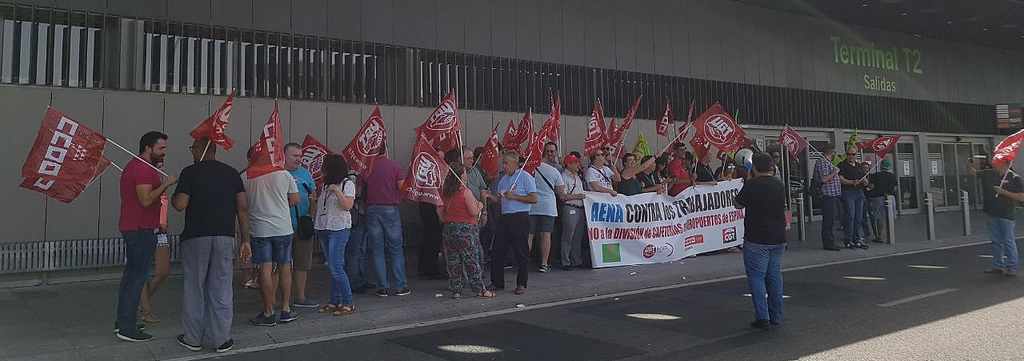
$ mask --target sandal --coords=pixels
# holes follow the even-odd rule
[[[496,293],[492,292],[494,291],[484,290],[483,290],[478,294],[478,298],[485,299],[491,299],[496,297]]]
[[[150,324],[156,324],[161,322],[161,320],[151,313],[147,312],[143,312],[145,313],[142,313],[140,319],[144,322]]]
[[[323,306],[318,310],[318,313],[333,313],[338,307],[337,305],[327,304]]]
[[[354,305],[342,305],[338,307],[332,312],[333,316],[341,316],[350,315],[354,313],[355,309]]]

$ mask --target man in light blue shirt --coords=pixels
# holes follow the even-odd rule
[[[529,247],[527,242],[528,228],[523,226],[529,222],[529,213],[533,204],[538,200],[536,185],[532,176],[520,168],[519,156],[517,152],[511,151],[503,154],[503,166],[506,174],[499,181],[496,189],[499,193],[501,205],[501,215],[498,221],[491,268],[492,289],[501,290],[505,288],[503,263],[510,247],[514,252],[517,275],[515,294],[520,295],[525,293],[527,287],[528,273],[528,261]]]
[[[538,198],[537,203],[533,204],[530,211],[530,233],[528,237],[529,250],[532,250],[535,237],[539,239],[540,253],[540,261],[539,272],[544,273],[550,271],[549,259],[551,243],[551,235],[557,215],[557,196],[564,194],[565,185],[560,172],[557,168],[557,145],[551,141],[544,145],[543,161],[534,172],[534,179],[536,186]]]
[[[288,143],[285,147],[285,168],[292,175],[298,188],[299,198],[299,203],[290,208],[292,229],[294,237],[292,250],[293,256],[293,285],[294,289],[293,306],[299,308],[319,308],[319,303],[307,299],[305,291],[309,272],[312,266],[313,241],[312,234],[303,234],[299,229],[299,218],[303,216],[313,216],[310,212],[310,205],[315,203],[316,184],[310,172],[301,165],[301,145],[294,143]]]

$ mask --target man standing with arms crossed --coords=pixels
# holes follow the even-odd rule
[[[121,200],[119,224],[119,229],[123,236],[125,247],[126,262],[119,288],[115,329],[116,336],[121,340],[133,342],[150,341],[152,336],[143,332],[137,323],[137,314],[141,293],[146,281],[155,250],[160,219],[160,198],[169,187],[178,181],[175,177],[169,176],[161,183],[160,174],[154,169],[156,164],[164,161],[167,147],[167,135],[156,131],[150,131],[142,136],[139,142],[139,154],[125,166],[120,178],[120,196]]]
[[[291,309],[292,257],[293,230],[290,217],[290,207],[298,204],[300,200],[296,183],[291,175],[286,170],[277,170],[250,179],[247,174],[251,169],[241,175],[247,198],[249,209],[250,230],[252,238],[252,262],[260,268],[260,284],[264,311],[249,321],[255,326],[275,326],[278,322],[287,323],[297,319],[297,315]],[[278,285],[281,289],[282,300],[280,316],[274,313],[274,306]],[[275,281],[273,269],[276,263],[278,273]]]
[[[234,168],[215,159],[217,148],[206,138],[194,140],[191,150],[195,163],[182,170],[179,182],[175,190],[172,203],[176,210],[185,212],[184,230],[181,234],[181,259],[184,276],[182,319],[183,334],[177,336],[178,344],[192,351],[200,351],[203,345],[214,347],[217,352],[229,352],[234,343],[230,336],[233,315],[233,291],[232,286],[235,239],[235,220],[237,219],[240,245],[239,258],[244,263],[249,261],[251,250],[249,234],[248,201],[242,182]]]
[[[284,146],[285,156],[285,168],[292,176],[298,189],[299,203],[294,205],[290,209],[290,215],[293,232],[293,274],[294,298],[293,307],[311,309],[319,307],[318,303],[307,299],[306,288],[309,272],[312,267],[313,244],[312,233],[306,234],[299,229],[300,218],[304,216],[311,216],[310,205],[315,204],[316,184],[310,172],[301,165],[301,145],[294,143],[289,143]]]

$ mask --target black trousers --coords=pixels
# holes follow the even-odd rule
[[[838,197],[822,196],[822,220],[821,237],[823,248],[831,248],[836,247],[834,238],[834,224],[840,210],[840,198]]]
[[[521,213],[504,214],[499,217],[493,247],[493,260],[504,259],[510,249],[513,253],[517,272],[516,285],[526,288],[528,279],[528,257],[529,249],[527,240],[529,232],[529,217],[528,212],[519,212]],[[504,268],[500,262],[491,262],[491,276],[492,284],[499,288],[504,288]]]
[[[439,276],[443,275],[438,260],[438,255],[441,249],[441,224],[436,212],[436,206],[428,203],[420,202],[419,205],[420,216],[423,223],[423,232],[419,249],[418,266],[418,273],[422,276]]]

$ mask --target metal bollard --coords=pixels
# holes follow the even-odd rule
[[[971,235],[970,209],[969,200],[969,195],[967,191],[961,191],[960,198],[960,202],[962,211],[963,219],[963,235],[967,236]]]
[[[886,214],[886,223],[887,239],[890,245],[895,245],[896,241],[895,227],[896,219],[896,198],[892,195],[888,195],[885,200]]]
[[[798,221],[798,228],[799,240],[802,242],[806,240],[806,223],[804,203],[804,195],[801,191],[797,196],[795,200],[797,208],[799,212]]]
[[[934,204],[932,195],[929,191],[925,193],[924,201],[926,206],[927,218],[927,234],[928,240],[936,240],[935,227]]]

